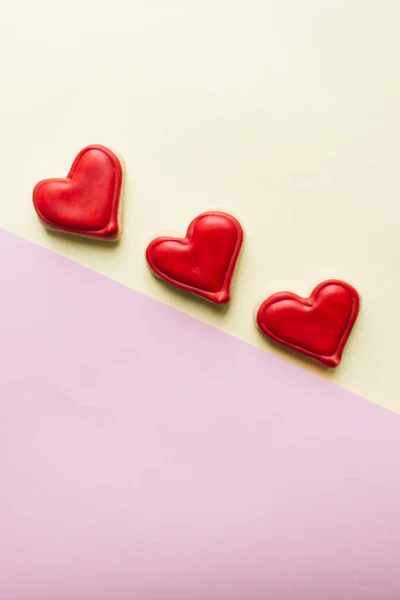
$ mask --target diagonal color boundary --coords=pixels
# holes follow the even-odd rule
[[[366,400],[173,309],[5,231],[0,231],[0,600],[400,600],[400,417]]]

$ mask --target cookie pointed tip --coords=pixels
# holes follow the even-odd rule
[[[112,222],[107,226],[106,233],[105,237],[112,239],[119,239],[121,232],[119,225],[117,222]]]
[[[230,302],[230,293],[225,290],[223,290],[215,295],[214,300],[213,298],[214,303],[215,303],[219,305],[224,305]]]
[[[326,366],[334,368],[338,367],[341,361],[341,357],[335,355],[333,356],[324,358],[324,360],[322,361]]]

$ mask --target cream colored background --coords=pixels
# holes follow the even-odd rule
[[[158,299],[167,302],[241,338],[285,357],[381,404],[400,411],[399,356],[400,320],[400,242],[399,237],[400,161],[400,3],[396,0],[120,0],[109,2],[98,0],[11,0],[3,3],[0,24],[1,77],[0,152],[0,225]],[[34,184],[42,178],[66,175],[77,152],[90,142],[108,145],[121,153],[127,165],[125,231],[121,244],[114,248],[47,234],[37,222],[30,200]],[[232,304],[225,313],[195,298],[175,292],[149,274],[143,256],[146,245],[156,234],[173,231],[183,234],[190,219],[208,208],[229,210],[241,220],[247,234]],[[253,326],[254,303],[272,292],[287,289],[306,296],[317,282],[327,278],[342,278],[357,287],[363,298],[362,311],[339,368],[333,373],[270,346]]]

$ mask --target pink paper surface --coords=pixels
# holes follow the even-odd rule
[[[0,230],[0,600],[400,600],[400,418],[324,380],[9,233]]]

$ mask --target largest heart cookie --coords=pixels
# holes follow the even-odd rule
[[[317,285],[309,298],[302,298],[290,292],[277,293],[265,300],[258,310],[257,317],[257,323],[260,330],[273,340],[318,360],[322,363],[335,368],[340,362],[343,350],[358,314],[360,302],[358,292],[345,282],[330,280]]]
[[[230,298],[230,286],[235,266],[241,247],[243,239],[243,230],[238,221],[230,215],[222,212],[208,212],[198,216],[190,223],[185,238],[181,239],[166,237],[157,238],[151,242],[146,251],[146,256],[149,266],[157,276],[178,287],[201,296],[217,304],[226,304]]]
[[[48,179],[40,182],[35,186],[33,194],[33,202],[37,213],[40,219],[47,227],[80,235],[102,238],[109,240],[118,238],[120,232],[119,215],[122,180],[122,168],[120,162],[113,152],[107,148],[99,145],[93,145],[85,148],[78,154],[74,161],[67,178]]]

